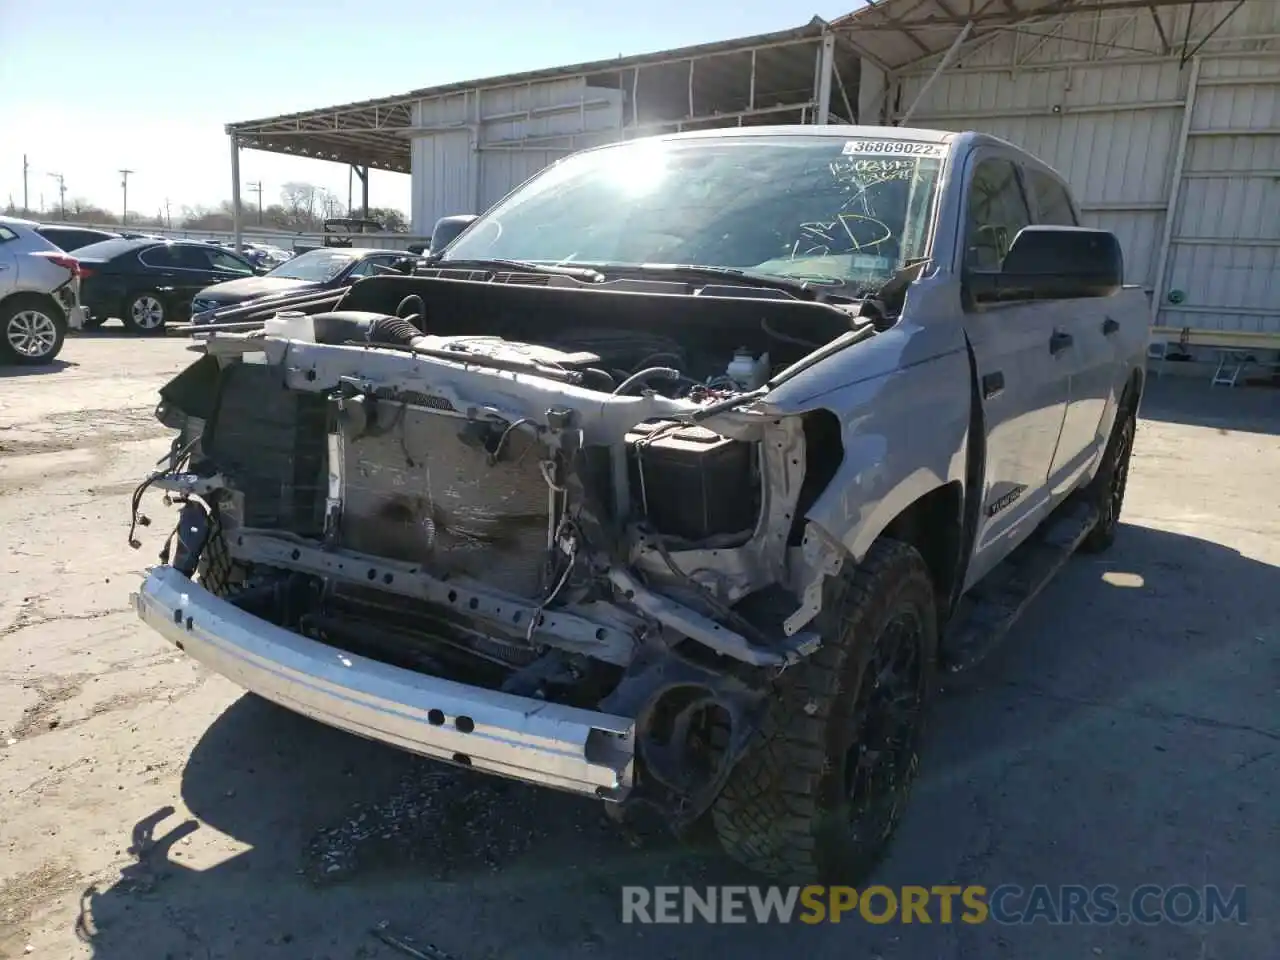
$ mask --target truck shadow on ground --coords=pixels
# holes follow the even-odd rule
[[[253,697],[243,697],[212,725],[188,759],[181,798],[196,820],[181,822],[169,807],[134,826],[130,853],[137,859],[114,882],[85,890],[78,930],[99,960],[136,960],[141,957],[401,957],[369,933],[377,923],[436,944],[460,960],[559,957],[661,958],[732,952],[745,958],[873,956],[992,955],[1026,937],[1012,955],[1080,956],[1084,931],[1066,929],[921,926],[644,926],[620,924],[621,885],[758,883],[706,849],[688,849],[658,835],[632,841],[604,821],[597,803],[438,765],[324,727]],[[1183,791],[1207,809],[1237,811],[1248,791],[1211,765],[1168,767],[1167,745],[1198,750],[1189,732],[1218,736],[1264,734],[1246,689],[1218,690],[1218,669],[1249,677],[1255,636],[1273,628],[1277,570],[1209,541],[1128,525],[1106,558],[1077,557],[1039,599],[1007,641],[962,688],[942,694],[933,712],[922,777],[892,852],[876,873],[881,884],[1037,882],[1068,867],[1120,884],[1135,869],[1178,852],[1158,851],[1160,806]],[[1132,954],[1190,955],[1194,934],[1180,927],[1130,933]],[[1112,786],[1089,786],[1116,771],[1155,779],[1146,797],[1117,809]],[[1260,860],[1245,850],[1243,882],[1266,882]],[[1215,740],[1205,755],[1235,756]],[[1064,788],[1073,789],[1069,810],[1061,807]],[[1265,663],[1256,682],[1267,688]]]

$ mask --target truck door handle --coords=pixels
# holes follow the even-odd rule
[[[1050,353],[1054,355],[1068,348],[1073,344],[1073,337],[1068,333],[1060,331],[1055,331],[1052,335],[1050,341]]]
[[[1102,329],[1104,336],[1109,336],[1117,332],[1120,327],[1119,323],[1110,317],[1106,317],[1103,322]]]

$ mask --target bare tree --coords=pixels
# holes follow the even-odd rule
[[[342,213],[343,205],[336,194],[326,188],[319,188],[317,191],[319,202],[323,217],[327,219],[337,217]]]
[[[281,190],[282,205],[289,220],[288,226],[294,229],[304,229],[315,220],[318,190],[315,185],[304,182],[289,182],[284,184]]]
[[[74,197],[66,200],[66,220],[85,223],[99,223],[110,224],[118,222],[118,216],[113,214],[101,207],[94,204],[82,197]]]

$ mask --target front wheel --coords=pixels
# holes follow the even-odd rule
[[[66,325],[52,307],[32,299],[18,298],[13,302],[0,307],[0,358],[23,365],[44,365],[52,362],[60,352],[65,339]]]
[[[828,580],[822,611],[815,623],[823,644],[810,658],[782,672],[756,740],[735,768],[711,813],[720,842],[730,856],[752,870],[784,881],[856,884],[867,875],[883,852],[898,823],[917,772],[925,714],[935,675],[938,633],[934,588],[926,565],[914,546],[885,538],[874,545],[861,563]]]
[[[121,319],[125,327],[134,332],[146,334],[162,333],[167,319],[164,301],[158,291],[145,291],[133,295],[126,302]]]
[[[1086,489],[1086,498],[1098,513],[1098,521],[1080,546],[1084,552],[1102,552],[1114,543],[1127,485],[1127,479],[1136,428],[1136,411],[1133,404],[1127,402],[1119,409],[1099,470]]]

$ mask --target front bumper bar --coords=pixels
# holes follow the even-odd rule
[[[631,789],[634,751],[634,720],[474,687],[387,665],[301,636],[253,616],[216,597],[168,565],[154,568],[133,600],[140,618],[181,650],[238,685],[284,707],[334,727],[422,755],[545,786],[620,802]]]

